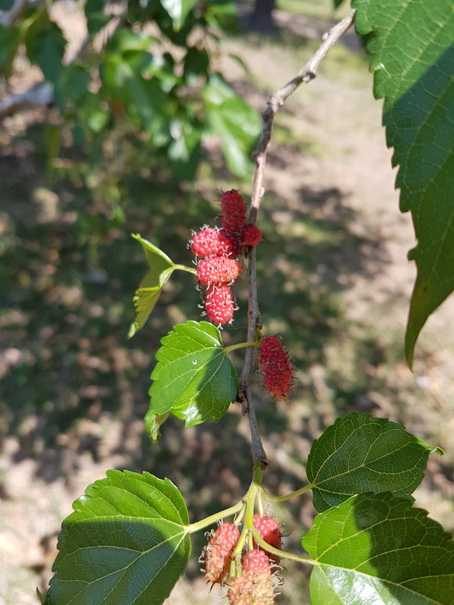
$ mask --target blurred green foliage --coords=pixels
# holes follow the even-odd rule
[[[88,35],[74,58],[68,63],[64,58],[67,42],[59,26],[53,19],[49,7],[40,3],[29,6],[20,20],[8,27],[0,26],[0,69],[7,79],[11,74],[14,60],[20,48],[24,47],[30,64],[39,66],[45,78],[53,87],[54,102],[60,113],[63,127],[70,130],[74,141],[96,150],[109,134],[124,123],[136,128],[134,132],[136,144],[150,149],[167,160],[176,179],[193,181],[203,156],[203,141],[215,134],[223,136],[223,150],[229,171],[241,177],[251,174],[251,153],[261,128],[260,116],[239,98],[217,70],[217,36],[236,30],[236,7],[229,0],[208,0],[202,3],[191,0],[135,0],[125,3],[108,3],[103,0],[87,0],[84,7]],[[54,130],[50,154],[58,153],[63,129]],[[99,154],[93,153],[91,161],[99,161]]]

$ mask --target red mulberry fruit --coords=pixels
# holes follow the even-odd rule
[[[236,256],[236,246],[235,241],[231,234],[222,229],[208,227],[204,227],[197,233],[193,237],[190,243],[190,248],[193,253],[200,258],[204,258],[214,256],[228,256],[232,257]]]
[[[222,227],[228,231],[233,232],[239,232],[245,224],[247,209],[243,198],[235,188],[231,190],[223,193],[221,197]]]
[[[211,322],[216,325],[225,324],[232,320],[235,307],[231,290],[227,284],[221,284],[220,286],[214,285],[209,285],[206,292],[205,309],[208,317]]]
[[[281,400],[286,399],[290,392],[293,373],[288,354],[283,347],[280,340],[276,335],[263,338],[260,346],[259,365],[261,371],[262,371],[266,388],[275,399]]]
[[[236,260],[222,256],[214,257],[202,260],[197,265],[197,280],[203,285],[229,283],[236,279],[242,270],[241,264]]]
[[[256,246],[262,239],[262,233],[259,228],[252,224],[248,224],[243,226],[241,230],[241,238],[245,246]]]

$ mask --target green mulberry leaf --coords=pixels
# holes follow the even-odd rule
[[[161,341],[162,345],[156,356],[158,362],[151,376],[153,382],[149,392],[151,400],[147,426],[151,427],[156,418],[169,412],[185,421],[186,426],[192,426],[213,419],[217,421],[223,417],[231,403],[235,401],[239,385],[236,371],[225,353],[219,329],[208,322],[189,321],[184,324],[179,324]]]
[[[417,263],[417,277],[412,296],[406,334],[406,356],[411,367],[416,339],[430,314],[441,304],[454,289],[454,46],[453,42],[454,16],[452,0],[401,0],[382,0],[378,2],[367,0],[352,0],[352,6],[357,9],[355,20],[357,33],[366,36],[367,50],[372,55],[371,68],[374,72],[374,93],[377,98],[384,98],[383,120],[389,147],[394,147],[393,166],[400,165],[395,185],[400,189],[400,203],[402,212],[411,211],[418,244],[408,256]]]
[[[363,605],[367,604],[388,605],[451,605],[454,592],[454,542],[438,523],[428,518],[426,511],[412,507],[412,499],[396,498],[390,493],[357,495],[317,516],[312,527],[303,539],[303,546],[316,563],[310,579],[311,605]]]
[[[410,495],[422,481],[429,454],[434,451],[444,452],[438,448],[430,446],[419,438],[405,431],[404,427],[387,419],[374,418],[367,414],[353,412],[338,420],[324,431],[320,438],[314,441],[307,461],[307,476],[313,487],[314,506],[319,512],[340,503],[355,494],[367,492],[383,492],[388,491],[400,496]]]
[[[50,588],[45,601],[46,605],[84,605],[91,604],[116,605],[159,605],[167,598],[176,582],[185,569],[190,555],[191,545],[187,527],[189,523],[187,508],[179,491],[168,479],[161,480],[148,473],[139,474],[128,471],[107,471],[107,478],[95,482],[87,488],[84,496],[74,502],[74,512],[64,520],[58,543],[59,553],[54,565],[55,576],[51,579]]]
[[[176,266],[164,252],[137,234],[132,234],[134,238],[141,243],[149,266],[149,271],[143,279],[135,293],[133,300],[135,308],[135,321],[131,324],[128,336],[131,337],[144,325],[152,311],[161,293],[161,289],[170,277]]]

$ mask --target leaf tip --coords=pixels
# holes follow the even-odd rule
[[[442,456],[446,453],[445,452],[441,447],[437,446],[433,446],[430,451],[430,453],[437,453],[441,456]]]
[[[130,325],[128,333],[127,338],[130,339],[135,335],[139,328],[140,327],[137,321],[135,321],[130,324]]]
[[[170,414],[170,411],[163,414],[155,414],[150,407],[145,417],[145,423],[147,432],[152,441],[156,443],[160,440],[161,436],[160,428],[167,419]]]
[[[406,338],[405,349],[405,354],[406,360],[409,368],[413,373],[413,363],[414,345],[407,345],[407,340]]]
[[[413,371],[413,366],[415,345],[424,322],[416,321],[414,306],[411,301],[410,309],[406,328],[404,346],[405,357],[410,370]]]

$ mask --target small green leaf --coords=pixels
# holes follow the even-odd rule
[[[229,57],[239,65],[242,69],[245,75],[249,76],[251,75],[251,71],[249,67],[242,57],[238,55],[235,53],[227,53],[228,58]]]
[[[105,5],[104,0],[86,0],[84,6],[84,10],[86,18],[88,32],[93,38],[113,17],[113,15],[106,15],[104,12]]]
[[[360,414],[351,412],[326,429],[319,439],[314,441],[307,462],[307,479],[315,486],[313,490],[314,507],[319,511],[323,511],[342,502],[354,494],[390,491],[396,495],[403,496],[411,494],[422,481],[429,454],[435,451],[443,453],[439,448],[432,447],[420,439],[405,431],[404,427],[387,419],[373,418],[368,414]]]
[[[176,31],[180,30],[187,16],[194,6],[197,0],[161,0],[162,5],[170,16],[172,20],[173,28]]]
[[[132,338],[138,330],[142,328],[145,324],[159,298],[161,291],[160,286],[155,288],[141,288],[137,289],[133,298],[133,301],[135,309],[135,318],[130,327],[128,334],[128,338]]]
[[[161,88],[164,93],[168,93],[177,85],[182,85],[182,78],[175,73],[175,60],[169,53],[165,53],[162,55],[152,55],[151,60],[142,71],[142,75],[146,78],[158,78],[160,81]],[[170,119],[168,115],[166,119]]]
[[[68,65],[63,67],[60,80],[60,83],[63,100],[65,104],[69,101],[78,102],[87,94],[90,81],[90,75],[88,69],[74,62]]]
[[[3,73],[7,79],[11,76],[12,64],[18,49],[20,41],[20,31],[18,27],[0,25],[0,73]]]
[[[206,105],[207,117],[211,133],[221,135],[223,153],[226,159],[228,168],[236,175],[244,177],[252,170],[252,149],[255,145],[261,130],[262,123],[259,114],[236,95],[219,73],[210,75],[210,80],[201,93]]]
[[[119,29],[109,41],[107,47],[109,54],[111,53],[124,58],[126,51],[143,51],[149,55],[149,50],[156,41],[156,38],[143,31],[134,31],[130,29]],[[150,60],[152,59],[152,55],[150,55]],[[133,62],[137,63],[137,59]]]
[[[411,367],[416,340],[428,317],[447,297],[454,289],[454,146],[454,46],[453,42],[454,16],[452,0],[438,0],[429,3],[425,0],[400,1],[392,0],[352,0],[352,6],[356,9],[355,24],[357,32],[365,37],[368,51],[372,57],[371,68],[374,72],[374,93],[377,98],[384,98],[383,123],[386,128],[387,145],[394,148],[393,166],[400,165],[395,186],[400,189],[400,205],[402,212],[411,211],[418,245],[409,253],[409,258],[416,261],[417,277],[412,296],[406,333],[405,350],[408,362]]]
[[[124,104],[130,119],[139,124],[146,130],[152,128],[154,120],[168,101],[167,97],[161,87],[161,81],[157,78],[145,79],[144,75],[152,60],[152,56],[149,52],[139,49],[126,49],[121,49],[121,54],[113,52],[107,56],[104,62],[102,74],[103,86],[103,93],[111,99]],[[145,40],[138,36],[138,39],[122,38],[118,41],[118,46],[122,43],[126,44],[130,42],[139,45]]]
[[[170,412],[185,422],[186,426],[192,426],[213,419],[217,421],[224,416],[230,404],[235,400],[238,389],[238,378],[235,370],[226,355],[218,328],[207,322],[188,321],[184,324],[174,325],[174,330],[161,340],[162,346],[158,351],[156,357],[158,362],[151,376],[153,382],[149,392],[151,399],[149,415],[160,415]]]
[[[110,118],[110,114],[106,109],[102,108],[101,98],[99,93],[94,94],[88,92],[80,98],[78,102],[78,106],[80,110],[81,119],[87,129],[95,133],[99,133],[103,130],[108,127],[108,123]]]
[[[131,236],[141,243],[150,269],[141,282],[139,287],[136,291],[133,301],[135,306],[135,319],[130,328],[128,335],[129,339],[144,325],[152,311],[160,295],[162,288],[170,277],[176,266],[164,252],[137,234]]]
[[[168,479],[161,480],[148,473],[139,474],[128,471],[107,471],[107,478],[97,481],[86,489],[85,495],[73,503],[74,511],[63,523],[58,545],[59,553],[54,565],[55,576],[51,579],[50,588],[45,601],[47,605],[82,605],[103,603],[107,605],[139,605],[160,604],[167,598],[179,577],[185,570],[190,554],[191,544],[186,528],[189,523],[188,512],[180,492]]]
[[[160,428],[168,418],[170,414],[170,412],[160,415],[153,414],[150,409],[145,416],[145,424],[147,432],[152,440],[152,441],[157,442],[160,440],[161,435]]]
[[[381,605],[452,605],[454,592],[454,542],[438,523],[428,518],[426,511],[412,507],[411,498],[396,498],[390,493],[357,495],[317,516],[312,527],[301,542],[311,558],[317,562],[310,578],[311,605],[363,605],[367,603]]]
[[[206,9],[204,12],[203,16],[207,23],[213,27],[229,33],[238,33],[238,14],[237,5],[233,2],[228,2],[222,1],[220,2],[211,2],[206,4]]]
[[[193,181],[195,176],[200,157],[200,144],[202,136],[201,130],[192,124],[186,117],[182,119],[173,121],[170,129],[173,134],[173,140],[169,146],[167,155],[172,167],[173,174],[179,179],[184,180]]]
[[[31,62],[37,64],[43,72],[46,79],[53,83],[58,82],[62,68],[62,61],[65,50],[66,42],[58,25],[50,20],[46,9],[38,11],[30,21],[30,24],[25,33],[25,43],[28,56]]]
[[[198,84],[200,76],[206,77],[208,73],[210,62],[209,53],[204,49],[201,50],[193,46],[188,49],[184,61],[184,77],[185,83],[189,86],[195,86]]]

